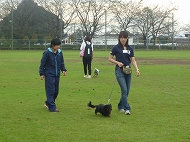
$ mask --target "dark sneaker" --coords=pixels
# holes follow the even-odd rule
[[[51,112],[59,112],[59,110],[57,108],[53,111]]]

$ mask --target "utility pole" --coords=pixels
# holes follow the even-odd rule
[[[13,27],[14,29],[13,24],[13,8],[11,8],[11,32],[12,30],[11,34],[12,42],[12,47],[11,45],[13,51],[14,46],[13,43],[14,36],[13,35],[13,30],[14,32]]]
[[[63,33],[63,28],[62,15],[62,9],[60,7],[59,11],[60,21],[60,35],[61,45],[61,49],[62,51],[62,47]]]
[[[146,33],[146,48],[148,51],[148,9],[147,11],[147,20]]]
[[[107,51],[107,12],[105,8],[105,48]]]
[[[172,13],[172,50],[174,50],[174,13]]]
[[[76,22],[75,20],[74,27],[74,39],[73,43],[77,44],[76,45],[76,48],[78,48],[77,43],[77,39],[76,26]]]
[[[136,39],[135,36],[135,30],[134,32],[135,25],[133,25],[133,39],[134,51],[135,49],[135,44],[134,40]]]

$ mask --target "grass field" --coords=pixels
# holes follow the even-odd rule
[[[44,81],[39,80],[38,70],[40,61],[43,51],[0,51],[0,138],[0,142],[50,142],[54,141],[61,142],[153,142],[190,142],[190,55],[190,51],[136,51],[136,59],[142,76],[137,77],[133,73],[132,84],[129,99],[130,104],[132,108],[130,117],[118,112],[117,106],[120,96],[120,90],[118,84],[114,87],[111,103],[113,107],[111,118],[107,118],[100,115],[95,115],[93,109],[88,110],[87,104],[90,100],[94,104],[102,103],[106,104],[115,80],[114,71],[114,65],[108,62],[109,51],[95,51],[95,57],[93,61],[93,70],[96,66],[101,72],[97,78],[87,79],[83,78],[83,72],[81,59],[79,56],[79,51],[63,51],[68,72],[66,77],[61,77],[59,97],[56,102],[60,113],[50,113],[43,105],[45,100]]]

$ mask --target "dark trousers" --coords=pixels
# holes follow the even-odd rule
[[[45,102],[49,109],[49,111],[53,111],[57,108],[56,107],[55,101],[58,95],[59,91],[59,83],[60,77],[57,77],[45,76],[45,87],[47,100]]]
[[[83,57],[83,64],[84,70],[84,74],[87,75],[87,66],[88,68],[88,74],[91,75],[91,66],[92,58],[87,58]]]

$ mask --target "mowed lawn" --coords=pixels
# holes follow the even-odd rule
[[[0,142],[79,142],[170,142],[190,142],[190,51],[135,51],[137,63],[141,72],[141,77],[136,77],[134,72],[132,76],[132,84],[129,96],[129,101],[132,108],[130,117],[117,111],[117,106],[120,96],[120,89],[117,83],[114,87],[112,97],[110,102],[113,107],[111,118],[104,117],[100,114],[96,116],[93,109],[89,110],[87,104],[90,100],[94,104],[107,103],[115,80],[114,69],[114,65],[108,62],[109,51],[95,51],[92,66],[93,70],[96,66],[100,71],[100,75],[96,78],[88,79],[83,78],[83,71],[81,59],[79,56],[79,51],[63,51],[64,54],[66,67],[68,71],[66,77],[61,76],[60,87],[60,92],[56,103],[60,113],[50,113],[43,105],[45,100],[44,81],[40,81],[38,72],[40,61],[43,51],[6,51],[2,50],[0,53]]]

